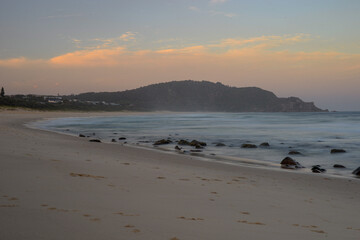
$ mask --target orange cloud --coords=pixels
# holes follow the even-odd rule
[[[16,68],[25,67],[33,65],[42,64],[46,62],[46,60],[34,60],[28,59],[24,57],[18,57],[20,58],[4,59],[0,59],[0,67]]]
[[[207,47],[203,46],[199,45],[200,46],[184,47],[186,48],[176,49],[167,49],[155,51],[155,53],[164,54],[184,54],[197,55],[205,52],[206,48]]]
[[[117,65],[117,57],[125,53],[125,47],[117,47],[112,49],[104,49],[86,50],[82,50],[69,53],[56,57],[50,59],[49,61],[52,65],[57,66],[68,66],[73,67],[84,66],[93,67],[91,66]]]
[[[354,89],[360,89],[359,73],[360,54],[349,54],[331,51],[325,52],[308,52],[284,50],[277,50],[278,45],[284,49],[289,45],[309,41],[309,36],[301,33],[296,35],[272,36],[263,36],[245,39],[225,39],[214,44],[195,45],[182,48],[170,48],[159,50],[153,50],[147,49],[132,51],[125,46],[107,46],[102,48],[86,49],[60,55],[47,60],[33,60],[24,58],[6,59],[0,60],[1,76],[12,89],[7,86],[8,92],[16,92],[16,88],[29,92],[34,90],[33,86],[37,85],[36,91],[40,93],[74,93],[90,91],[111,91],[129,89],[152,83],[172,80],[191,79],[217,81],[236,86],[256,86],[275,91],[283,96],[294,95],[301,97],[305,94],[316,96],[322,94],[336,95],[337,91],[348,92],[354,95],[358,94]],[[325,85],[328,91],[323,91]]]
[[[266,36],[256,37],[245,39],[238,39],[230,38],[222,40],[220,43],[216,44],[209,45],[209,47],[217,48],[232,47],[242,47],[246,45],[250,45],[251,44],[253,46],[257,44],[263,48],[270,48],[283,45],[287,45],[296,43],[309,41],[309,35],[305,34],[297,34],[295,35],[290,35],[276,36],[274,35],[270,36]]]

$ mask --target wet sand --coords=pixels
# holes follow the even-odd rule
[[[320,174],[307,174],[284,170],[275,170],[243,166],[233,166],[197,160],[195,157],[124,146],[116,144],[92,143],[85,139],[24,127],[24,123],[44,118],[55,117],[114,115],[114,113],[77,113],[17,111],[0,111],[0,239],[180,239],[360,239],[360,179],[349,179],[333,177]]]

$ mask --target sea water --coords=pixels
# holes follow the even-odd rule
[[[190,141],[194,139],[208,143],[199,155],[222,162],[236,164],[244,164],[239,160],[242,158],[258,160],[264,163],[279,164],[284,157],[290,156],[308,169],[315,165],[319,165],[327,170],[327,174],[332,174],[344,176],[351,176],[351,172],[360,166],[360,112],[331,112],[327,113],[170,113],[152,113],[140,115],[128,115],[108,117],[65,118],[48,120],[36,123],[38,128],[75,135],[83,134],[88,137],[101,139],[102,142],[110,142],[115,138],[117,144],[128,144],[149,147],[153,147],[154,142],[161,139],[170,139],[174,143],[163,145],[159,148],[175,152],[176,141],[183,139]],[[258,148],[246,149],[240,147],[245,143],[257,144]],[[347,153],[330,154],[332,148],[344,149]],[[192,146],[180,146],[186,154],[191,154]],[[334,164],[343,164],[345,169],[333,169]],[[300,155],[288,155],[289,151],[299,151]],[[262,142],[268,142],[270,147],[259,147]],[[224,143],[222,147],[216,146],[217,143]],[[127,140],[118,140],[122,137]]]

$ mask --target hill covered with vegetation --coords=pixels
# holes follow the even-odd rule
[[[241,88],[226,86],[221,83],[215,83],[207,81],[198,81],[186,80],[184,81],[175,81],[164,83],[155,84],[131,90],[115,92],[95,92],[83,93],[78,95],[62,96],[49,96],[23,95],[5,96],[2,94],[0,98],[0,106],[24,107],[33,109],[46,110],[108,111],[121,111],[125,110],[134,111],[198,111],[221,112],[314,112],[325,111],[318,108],[311,102],[304,102],[297,97],[279,98],[273,93],[256,87],[245,87]]]
[[[226,86],[220,83],[214,83],[206,81],[196,81],[187,80],[183,81],[177,81],[155,84],[131,90],[116,92],[84,93],[71,97],[80,101],[103,101],[120,105],[126,109],[153,111],[157,110],[180,111],[206,111],[229,112],[312,112],[323,111],[311,103],[304,102],[300,99],[295,97],[285,98],[278,98],[274,93],[255,87],[249,87],[239,88]]]

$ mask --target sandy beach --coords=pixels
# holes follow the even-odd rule
[[[13,111],[1,110],[0,118],[0,239],[8,240],[13,239],[150,239],[158,240],[241,239],[360,239],[360,178],[342,178],[319,174],[308,174],[279,169],[275,170],[243,166],[234,166],[195,159],[195,157],[124,146],[117,144],[93,143],[86,139],[28,128],[23,124],[45,118],[102,115],[114,115],[114,113],[90,113]]]

